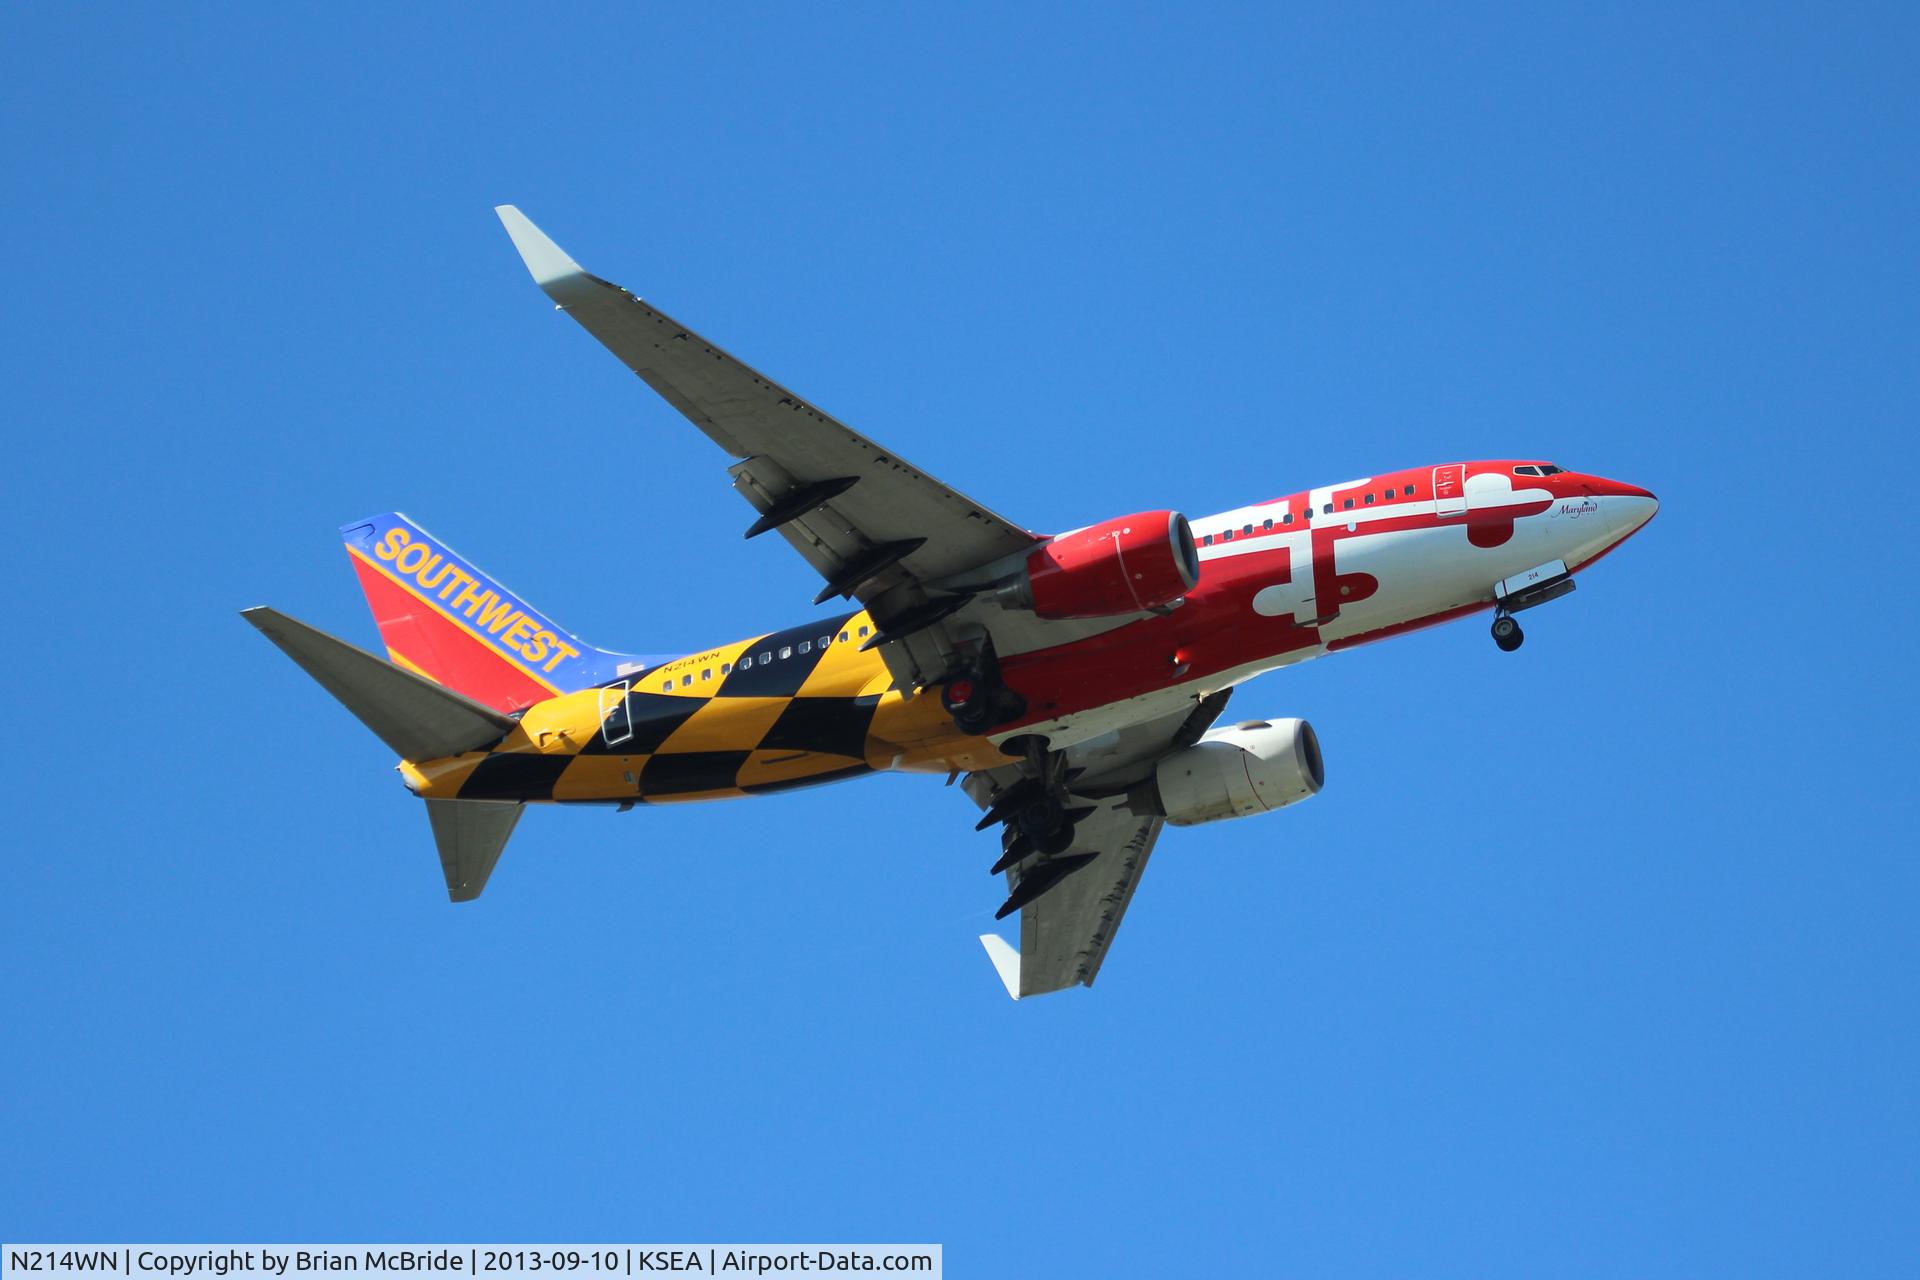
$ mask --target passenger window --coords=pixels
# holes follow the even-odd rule
[[[720,668],[721,674],[723,677],[730,673],[732,669],[732,664],[723,662]]]
[[[811,642],[803,639],[798,646],[798,653],[805,654],[811,652]],[[783,652],[782,657],[788,656]]]
[[[1253,524],[1249,523],[1244,526],[1242,532],[1243,536],[1250,536],[1253,532],[1254,528]]]
[[[1221,537],[1223,541],[1231,541],[1234,535],[1234,531],[1231,529],[1227,529],[1222,532]]]
[[[1334,509],[1333,504],[1330,502],[1323,505],[1323,514],[1332,514]]]
[[[1410,497],[1414,495],[1416,491],[1416,486],[1410,484],[1406,486],[1404,491],[1406,496]]]
[[[1365,495],[1364,500],[1365,504],[1370,505],[1375,502],[1375,497],[1371,492]]]
[[[707,682],[711,681],[713,672],[711,668],[702,668],[701,677],[702,682]]]
[[[753,665],[753,659],[751,654],[743,655],[738,665],[740,670],[745,670],[750,669]]]
[[[1396,496],[1396,489],[1390,488],[1385,491],[1384,496],[1384,500],[1393,500]]]
[[[672,679],[668,679],[662,683],[663,692],[671,693],[673,686]]]
[[[1283,515],[1282,520],[1282,525],[1290,525],[1294,519],[1292,512],[1288,512]]]
[[[1344,510],[1349,510],[1353,508],[1354,504],[1354,500],[1352,498],[1348,498],[1343,501],[1342,508]]]
[[[772,660],[772,656],[771,652],[763,651],[759,656],[758,661],[763,665],[770,663]]]
[[[864,625],[858,628],[858,636],[865,639],[869,634],[870,628]]]
[[[693,682],[693,675],[690,673],[682,676],[681,683],[681,687],[689,687]]]
[[[839,632],[839,641],[845,643],[848,639],[850,634],[846,631]]]
[[[817,648],[823,650],[830,644],[831,636],[821,636],[817,641]]]
[[[1213,537],[1210,533],[1203,536],[1201,545],[1206,546],[1211,546],[1213,543]]]
[[[792,646],[782,646],[779,651],[779,657],[783,660],[791,658],[793,654],[793,650]]]

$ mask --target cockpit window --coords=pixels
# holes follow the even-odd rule
[[[1541,468],[1541,475],[1548,476],[1564,473],[1566,469],[1557,465],[1551,464],[1543,464]]]
[[[1516,475],[1545,477],[1564,473],[1566,469],[1554,464],[1525,464],[1516,466],[1512,470]]]
[[[1517,475],[1538,477],[1544,475],[1541,467],[1534,465],[1520,465],[1513,468],[1513,472]]]

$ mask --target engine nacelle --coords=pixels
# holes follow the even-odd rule
[[[1325,780],[1319,742],[1309,723],[1298,718],[1275,721],[1252,721],[1207,733],[1198,743],[1173,753],[1159,762],[1152,776],[1129,791],[1130,808],[1139,813],[1164,816],[1170,824],[1186,826],[1273,811],[1317,794]]]
[[[1197,585],[1200,567],[1196,544],[1186,517],[1175,511],[1152,511],[1121,517],[1058,536],[1031,553],[1015,579],[1002,589],[1001,599],[1011,607],[1024,608],[1045,619],[1094,618],[1167,607],[1177,602]]]

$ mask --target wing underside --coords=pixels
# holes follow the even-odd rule
[[[852,429],[625,289],[586,272],[512,205],[496,209],[534,279],[561,310],[577,321],[643,381],[737,461],[730,469],[736,488],[762,517],[754,531],[778,530],[827,582],[823,593],[861,599],[883,626],[928,602],[930,586],[1026,551],[1040,539]],[[928,675],[942,664],[930,650],[911,663],[903,647],[885,655],[898,674]]]
[[[1009,992],[1017,998],[1049,993],[1077,985],[1092,985],[1133,896],[1164,823],[1161,818],[1136,816],[1118,803],[1080,821],[1074,846],[1065,857],[1092,852],[1096,857],[1021,910],[1018,990]],[[1023,873],[1015,869],[1007,874],[1009,890],[1017,890]]]
[[[1089,620],[1046,620],[1000,606],[990,594],[968,594],[1019,565],[1020,558],[1043,540],[862,435],[631,292],[586,271],[510,204],[496,210],[532,276],[544,292],[658,394],[736,460],[729,469],[735,488],[759,515],[749,534],[776,530],[825,581],[819,601],[835,596],[858,600],[870,610],[882,635],[879,652],[900,685],[910,689],[936,682],[954,666],[956,653],[979,634],[990,634],[1001,656],[1070,642],[1134,621],[1142,613]]]
[[[1126,789],[1146,776],[1163,756],[1196,742],[1224,711],[1230,690],[1201,697],[1191,709],[1119,730],[1114,740],[1089,751],[1069,750],[1061,763],[1074,773],[1066,786],[1070,806],[1088,810],[1075,825],[1072,847],[1050,859],[1036,855],[1007,869],[1006,878],[1011,903],[1029,875],[1049,876],[1048,862],[1075,868],[1020,909],[1020,947],[1016,954],[998,934],[983,935],[983,942],[1011,996],[1017,999],[1093,983],[1110,949],[1165,823],[1162,818],[1133,812]],[[971,775],[964,784],[969,795],[985,809],[1031,775],[1019,765]]]

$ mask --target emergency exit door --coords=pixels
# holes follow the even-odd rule
[[[1443,518],[1463,516],[1467,509],[1467,500],[1464,488],[1465,464],[1452,464],[1435,468],[1433,474],[1433,489],[1436,504],[1435,509],[1436,516]]]
[[[627,741],[633,734],[628,703],[629,683],[623,681],[614,685],[601,688],[599,692],[599,711],[605,745],[612,746]]]

